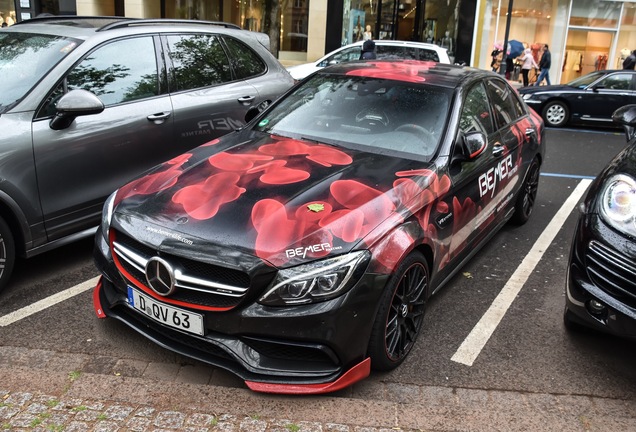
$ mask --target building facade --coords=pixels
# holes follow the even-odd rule
[[[374,39],[394,39],[427,41],[447,47],[453,60],[486,69],[490,68],[493,48],[502,44],[504,40],[520,42],[539,58],[541,46],[548,44],[552,55],[551,81],[565,82],[596,69],[620,68],[623,60],[636,46],[636,2],[605,0],[279,0],[281,26],[279,60],[288,64],[312,61],[342,45],[360,40],[365,32],[370,32]],[[142,18],[173,18],[229,21],[249,30],[262,31],[268,0],[0,0],[0,19],[9,25],[42,13],[84,15],[114,15]]]

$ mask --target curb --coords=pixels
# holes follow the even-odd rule
[[[581,431],[636,430],[636,405],[634,401],[582,396],[457,388],[376,382],[364,382],[338,393],[320,396],[278,396],[251,392],[229,377],[223,385],[210,384],[216,371],[205,366],[162,364],[104,357],[98,361],[85,354],[69,354],[15,347],[0,347],[0,430],[85,431],[149,431],[153,430],[279,432],[382,432],[395,431]],[[102,365],[101,371],[95,370],[98,363]]]

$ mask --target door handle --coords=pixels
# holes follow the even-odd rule
[[[163,113],[158,113],[147,116],[148,120],[153,122],[156,124],[160,124],[164,123],[165,120],[170,117],[171,113],[172,112],[161,112]]]
[[[504,146],[499,143],[495,143],[495,144],[493,147],[492,153],[494,157],[499,157],[503,155],[505,149]]]
[[[239,98],[238,97],[238,102],[244,105],[249,105],[255,100],[255,96],[244,96]]]
[[[536,133],[536,130],[532,128],[528,128],[525,130],[525,134],[528,138]]]

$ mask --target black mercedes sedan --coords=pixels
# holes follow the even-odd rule
[[[526,223],[534,207],[545,148],[543,123],[505,80],[492,72],[431,62],[381,60],[330,66],[307,78],[238,131],[212,141],[167,162],[115,192],[105,204],[101,228],[96,237],[95,262],[103,275],[94,293],[94,307],[99,318],[112,317],[168,349],[234,372],[254,391],[278,393],[321,393],[339,390],[368,376],[371,370],[394,370],[408,356],[422,328],[428,299],[449,280],[506,222]]]
[[[613,112],[623,106],[636,103],[636,70],[603,70],[590,73],[563,85],[539,86],[520,87],[519,92],[526,103],[543,117],[546,126],[553,127],[562,127],[568,124],[581,124],[613,127],[612,116]]]
[[[628,146],[612,159],[608,165],[592,183],[582,206],[570,253],[566,286],[566,304],[564,314],[564,323],[568,329],[591,328],[623,337],[636,339],[636,105],[630,105],[617,110],[613,116],[615,122],[624,126],[629,142]]]

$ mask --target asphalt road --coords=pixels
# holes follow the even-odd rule
[[[547,155],[542,171],[537,205],[530,221],[522,227],[507,226],[463,268],[452,281],[431,300],[421,335],[410,357],[395,372],[380,374],[375,372],[367,380],[371,383],[409,384],[444,387],[632,399],[636,398],[636,343],[592,333],[569,333],[563,328],[562,317],[567,260],[577,214],[575,206],[557,226],[554,237],[542,251],[542,255],[488,339],[478,350],[470,366],[452,359],[518,269],[527,264],[527,255],[563,205],[581,183],[593,178],[626,143],[624,135],[617,131],[553,130],[547,130]],[[97,276],[92,260],[92,240],[88,239],[19,263],[10,286],[0,296],[0,346],[69,353],[179,364],[195,363],[156,346],[113,320],[97,320],[92,308],[92,290],[87,290],[8,324],[2,324],[2,318],[33,304]],[[222,375],[226,386],[244,387],[240,380]],[[350,391],[341,393],[351,398]]]

